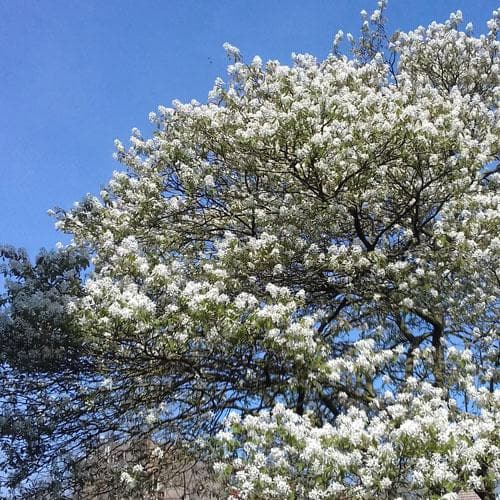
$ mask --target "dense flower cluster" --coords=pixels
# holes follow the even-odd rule
[[[226,429],[218,433],[217,441],[222,450],[221,461],[215,465],[220,474],[230,474],[234,488],[232,498],[284,498],[291,497],[317,499],[348,497],[363,499],[394,498],[413,492],[425,498],[446,498],[457,490],[457,483],[472,490],[484,488],[484,467],[489,467],[487,481],[493,484],[499,472],[500,442],[498,435],[498,416],[499,394],[475,388],[473,380],[469,377],[467,394],[476,406],[477,413],[462,412],[456,400],[444,397],[443,390],[412,377],[408,379],[405,389],[395,394],[390,389],[380,393],[365,410],[352,405],[332,423],[318,421],[314,414],[300,415],[280,404],[255,416],[232,413],[226,421]],[[358,353],[359,359],[371,371],[370,362],[379,367],[382,358],[362,352],[364,347]],[[474,370],[469,355],[459,354],[469,372]]]

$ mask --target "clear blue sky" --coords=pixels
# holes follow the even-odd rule
[[[63,237],[56,233],[46,211],[55,206],[68,207],[88,192],[97,193],[118,166],[112,159],[113,141],[117,136],[126,143],[131,128],[137,126],[146,134],[150,131],[146,116],[160,104],[169,105],[173,99],[203,101],[217,76],[225,77],[226,58],[221,46],[226,41],[238,46],[247,59],[258,53],[263,59],[276,58],[288,63],[291,52],[309,52],[321,58],[328,53],[334,33],[339,30],[359,32],[359,11],[363,8],[370,12],[376,5],[376,0],[84,0],[0,0],[0,242],[25,247],[33,254],[40,246],[51,247]],[[466,21],[471,21],[480,30],[499,0],[392,0],[387,13],[392,28],[408,29],[435,20],[445,20],[451,10],[462,9]]]

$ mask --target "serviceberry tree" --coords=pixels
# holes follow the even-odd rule
[[[492,498],[500,467],[499,323],[500,202],[499,189],[499,11],[495,11],[485,34],[475,36],[470,25],[462,32],[460,11],[444,23],[388,36],[384,26],[384,1],[378,9],[364,16],[361,39],[347,35],[348,56],[343,54],[342,32],[337,33],[332,53],[322,62],[307,54],[294,55],[291,67],[256,57],[247,64],[234,46],[224,46],[231,60],[228,82],[217,80],[206,104],[177,102],[150,115],[156,131],[146,139],[134,128],[129,149],[116,142],[116,157],[127,169],[116,172],[99,197],[89,196],[70,210],[56,210],[58,228],[74,236],[73,244],[50,258],[55,270],[64,256],[63,289],[56,277],[34,289],[32,277],[8,281],[2,339],[17,327],[21,343],[57,340],[62,346],[77,345],[68,367],[57,350],[47,370],[4,354],[5,398],[14,412],[37,422],[28,435],[40,445],[11,460],[26,436],[20,431],[6,439],[13,476],[25,482],[48,463],[61,463],[60,484],[73,478],[66,470],[100,448],[98,436],[107,432],[117,444],[142,438],[155,443],[155,452],[120,470],[121,484],[133,495],[162,471],[163,450],[171,446],[215,462],[220,497],[258,499],[396,498],[410,493],[416,498],[450,498],[461,489],[473,489],[483,498]],[[35,335],[19,321],[28,313],[28,324],[39,325],[37,311],[52,308],[56,324],[42,324]],[[13,389],[8,374],[37,382],[30,390]],[[51,385],[63,372],[69,385],[59,390]],[[54,400],[52,410],[40,415],[38,404]],[[85,254],[92,260],[85,276],[81,271]]]

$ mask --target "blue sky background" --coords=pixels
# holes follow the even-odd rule
[[[258,53],[264,60],[272,58],[288,63],[291,52],[309,52],[322,59],[328,54],[334,34],[338,29],[355,34],[359,32],[361,8],[371,12],[377,3],[373,0],[136,0],[0,0],[0,242],[24,247],[32,254],[43,246],[49,248],[64,237],[53,230],[53,221],[45,212],[55,206],[68,208],[88,192],[97,193],[118,166],[112,159],[113,141],[117,137],[126,142],[134,125],[149,135],[148,113],[160,104],[169,105],[173,99],[203,101],[217,76],[225,77],[226,57],[221,45],[226,41],[238,46],[248,60]],[[446,19],[450,11],[462,9],[466,21],[472,21],[478,33],[499,0],[392,0],[387,11],[390,28],[410,29],[418,25]]]

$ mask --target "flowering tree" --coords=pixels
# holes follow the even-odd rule
[[[127,170],[116,172],[98,199],[90,195],[69,211],[57,210],[58,226],[75,237],[59,270],[63,282],[81,281],[68,292],[54,295],[53,286],[33,287],[33,278],[19,272],[18,259],[9,253],[8,291],[2,335],[13,329],[26,301],[41,308],[57,302],[64,321],[65,341],[76,342],[79,356],[72,371],[63,366],[47,371],[29,397],[18,378],[29,377],[22,364],[4,355],[5,385],[11,412],[37,417],[37,449],[26,451],[26,432],[5,433],[14,476],[23,481],[55,455],[65,468],[99,446],[97,435],[107,431],[119,442],[145,435],[156,443],[155,454],[121,471],[122,482],[132,490],[147,483],[148,472],[161,470],[162,447],[185,445],[190,452],[213,459],[227,498],[394,498],[410,492],[417,498],[450,498],[461,489],[473,489],[484,498],[491,498],[500,466],[498,310],[500,240],[499,183],[499,13],[495,11],[486,34],[475,37],[469,24],[462,33],[459,11],[444,23],[386,37],[382,1],[377,11],[365,17],[360,40],[347,35],[351,57],[342,54],[342,32],[337,33],[332,54],[322,62],[309,55],[294,55],[291,67],[256,57],[246,64],[237,49],[227,44],[229,81],[217,80],[206,104],[176,102],[149,115],[156,129],[149,140],[134,128],[129,150],[118,141],[116,156]],[[90,255],[92,266],[85,278],[80,273],[83,256]],[[59,392],[50,385],[62,374],[69,385]],[[52,323],[36,337],[54,338]],[[49,401],[55,409],[40,416],[39,407]]]

